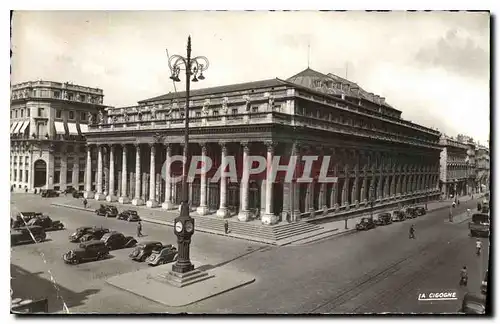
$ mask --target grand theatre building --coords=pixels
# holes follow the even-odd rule
[[[394,109],[381,97],[365,91],[356,84],[332,74],[322,74],[309,68],[286,80],[274,79],[194,90],[190,94],[190,134],[189,153],[212,159],[212,170],[189,180],[189,199],[192,210],[201,215],[213,214],[219,217],[237,217],[241,222],[257,218],[268,224],[342,212],[369,209],[371,201],[376,206],[394,206],[439,198],[440,135],[438,131],[401,119],[401,111]],[[175,210],[181,201],[181,182],[173,183],[172,178],[183,174],[179,163],[169,163],[173,155],[182,155],[183,145],[185,93],[177,92],[141,101],[133,107],[108,108],[90,125],[86,135],[87,143],[85,195],[90,198]],[[262,155],[270,163],[274,156],[281,156],[284,164],[288,159],[297,159],[297,165],[292,182],[286,182],[280,172],[275,182],[266,178],[266,172],[250,177],[250,182],[240,180],[248,166],[249,155]],[[331,156],[328,171],[329,176],[338,177],[334,183],[319,183],[317,173],[310,176],[316,180],[309,183],[297,182],[304,156]],[[218,166],[231,156],[235,159],[239,179],[223,176],[216,182],[212,181]],[[97,161],[95,168],[91,161]]]

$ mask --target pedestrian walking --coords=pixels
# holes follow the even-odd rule
[[[465,265],[461,270],[460,277],[460,286],[467,286],[468,278],[467,269]]]
[[[409,239],[413,239],[417,238],[415,236],[415,229],[413,224],[412,224],[409,231]]]
[[[226,220],[224,224],[224,228],[225,234],[228,234],[229,230],[229,224],[227,220]]]
[[[138,221],[137,226],[137,237],[141,237],[143,236],[142,231],[142,226],[141,221]]]
[[[87,203],[88,203],[86,199],[86,198],[83,199],[83,203],[85,210],[87,207]]]

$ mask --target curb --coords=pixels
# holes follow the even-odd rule
[[[335,232],[339,230],[338,228],[334,228],[323,232],[321,233],[311,233],[312,235],[305,237],[280,244],[279,240],[277,243],[278,246],[286,246],[300,241],[305,240],[312,238],[317,235],[319,236],[320,235],[326,234],[331,232]],[[332,236],[339,235],[342,233],[339,233],[337,234],[330,235]],[[303,244],[299,244],[297,245],[301,245]],[[329,236],[325,236],[328,237],[330,237]],[[309,234],[308,232],[307,234]]]

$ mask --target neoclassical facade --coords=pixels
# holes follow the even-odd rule
[[[367,208],[370,201],[379,204],[409,203],[439,197],[439,132],[401,119],[401,112],[386,104],[385,99],[365,91],[356,84],[331,74],[324,74],[308,69],[286,80],[274,79],[190,91],[190,154],[211,158],[213,165],[210,171],[190,179],[189,200],[193,210],[202,215],[214,214],[220,217],[237,217],[242,221],[259,218],[266,224],[273,224],[279,221],[295,221],[301,218],[347,210]],[[142,101],[135,107],[107,108],[105,114],[88,128],[87,143],[85,195],[89,198],[171,209],[180,204],[181,183],[172,184],[172,178],[182,174],[181,163],[169,163],[173,155],[183,155],[183,142],[185,93],[172,93]],[[292,183],[284,182],[284,173],[279,173],[274,183],[263,173],[250,176],[250,182],[239,181],[249,167],[249,155],[261,155],[270,163],[276,154],[282,157],[282,164],[287,164],[291,158],[297,160]],[[336,183],[318,183],[317,177],[320,168],[314,168],[312,183],[300,183],[295,180],[301,176],[304,165],[303,157],[312,155],[331,156],[327,175],[339,178]],[[212,181],[217,169],[230,156],[234,156],[238,172],[238,179],[229,179],[223,176],[216,182]],[[90,161],[98,161],[95,168]]]
[[[443,147],[441,152],[440,165],[440,189],[443,195],[447,198],[451,195],[465,195],[469,193],[468,186],[469,186],[468,179],[470,170],[468,160],[468,152],[469,148],[468,144],[462,142],[449,136],[442,134],[440,142]]]
[[[49,81],[29,81],[12,86],[11,93],[10,119],[11,123],[10,133],[11,145],[10,183],[12,187],[18,190],[49,189],[63,190],[69,187],[83,190],[84,184],[85,156],[85,139],[84,135],[88,129],[88,123],[90,116],[95,116],[99,110],[103,108],[103,90],[68,83],[61,83]]]

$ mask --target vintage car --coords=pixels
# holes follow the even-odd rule
[[[368,230],[376,227],[374,220],[368,217],[363,217],[359,223],[357,224],[356,225],[356,229],[359,230]]]
[[[488,269],[485,274],[484,279],[481,284],[481,289],[480,287],[481,293],[486,294],[487,294],[488,277]]]
[[[136,241],[132,236],[126,236],[121,233],[115,231],[104,234],[101,239],[101,241],[103,241],[110,250],[114,250],[118,249],[134,247],[137,243],[137,239]]]
[[[417,216],[417,214],[414,207],[407,207],[405,210],[406,219],[407,218],[416,218]]]
[[[70,187],[67,188],[63,191],[61,192],[64,194],[71,194],[77,191],[76,190],[76,189],[70,186]]]
[[[415,206],[415,211],[417,215],[417,216],[421,216],[426,214],[426,211],[424,207],[422,206],[417,206],[416,208]]]
[[[23,227],[16,229],[11,229],[11,245],[15,245],[25,243],[38,243],[43,242],[46,238],[46,234],[42,227],[38,226],[29,226],[27,227]]]
[[[460,308],[458,312],[460,313],[471,314],[485,314],[486,306],[486,299],[484,295],[478,295],[470,293],[466,293],[463,299],[461,308]]]
[[[391,212],[391,219],[393,222],[397,222],[406,220],[406,216],[405,215],[402,211],[398,210],[396,210]]]
[[[116,217],[118,215],[118,211],[116,207],[112,205],[103,205],[101,204],[98,210],[97,208],[95,212],[98,216],[112,217]]]
[[[72,193],[72,197],[75,198],[83,198],[84,196],[83,192],[81,191],[73,191]]]
[[[21,226],[25,226],[31,219],[42,216],[44,214],[37,212],[19,212],[16,216],[15,220],[13,220],[12,224],[12,228],[17,228]]]
[[[472,219],[469,223],[469,227],[470,235],[474,237],[475,236],[489,236],[490,232],[490,219],[489,214],[485,213],[476,213],[472,215]]]
[[[70,235],[69,238],[70,242],[75,242],[73,243],[79,242],[82,236],[90,232],[93,228],[94,227],[87,226],[85,227],[81,227],[77,228],[75,232]]]
[[[51,189],[42,189],[40,195],[41,193],[41,197],[47,198],[54,197],[59,197],[59,192],[56,191]]]
[[[130,222],[133,221],[140,221],[140,218],[136,210],[124,210],[124,211],[120,213],[117,217],[117,219],[124,220],[126,220]]]
[[[41,226],[45,231],[62,230],[64,227],[63,223],[59,221],[53,221],[50,217],[45,215],[42,215],[37,217],[33,218],[28,222],[28,226]]]
[[[101,228],[95,227],[94,227],[86,233],[81,236],[80,241],[81,242],[85,242],[93,240],[99,240],[106,234],[110,232],[110,230],[105,228],[99,227]]]
[[[376,226],[392,224],[391,215],[390,213],[380,213],[382,214],[378,214],[376,219],[374,221]]]
[[[171,262],[175,262],[177,259],[178,253],[177,249],[173,246],[169,244],[159,251],[153,251],[149,257],[147,259],[147,263],[151,266],[155,266],[168,263]]]
[[[65,263],[73,264],[77,264],[83,261],[94,261],[105,258],[109,255],[109,250],[105,243],[99,240],[94,240],[83,243],[81,243],[77,249],[73,249],[69,251],[63,255],[63,259]]]
[[[150,256],[153,251],[159,251],[163,249],[165,247],[161,242],[157,241],[149,241],[147,242],[143,242],[139,243],[135,249],[130,253],[129,257],[134,260],[137,261],[143,262],[144,261]]]

